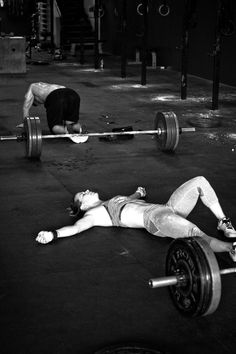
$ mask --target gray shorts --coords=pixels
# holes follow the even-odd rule
[[[163,217],[164,215],[168,215],[169,213],[174,214],[173,210],[169,207],[165,205],[152,205],[144,211],[144,226],[147,231],[153,235],[160,236],[168,236],[163,234],[160,231],[163,222],[162,223]]]
[[[172,207],[167,205],[152,205],[144,211],[144,227],[150,234],[161,237],[169,237],[174,238],[196,236],[202,236],[203,232],[194,224],[185,218],[181,216],[176,214],[176,213]]]
[[[152,234],[158,236],[167,236],[173,238],[195,236],[201,236],[205,234],[194,224],[190,221],[186,219],[195,206],[199,198],[200,198],[204,205],[210,209],[219,203],[216,195],[213,189],[207,180],[202,176],[197,176],[186,182],[174,191],[166,204],[161,205],[159,204],[152,204],[144,211],[144,225],[147,231]]]

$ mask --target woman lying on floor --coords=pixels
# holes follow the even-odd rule
[[[54,231],[40,231],[36,239],[39,243],[46,244],[58,238],[72,236],[80,233],[95,226],[109,227],[113,226],[117,226],[129,228],[144,228],[154,236],[177,238],[195,236],[199,236],[203,238],[207,241],[214,252],[228,252],[235,263],[236,261],[236,242],[232,243],[222,241],[207,235],[194,224],[186,219],[197,203],[199,197],[205,206],[209,208],[218,220],[218,224],[217,229],[222,231],[227,238],[236,237],[236,231],[232,225],[230,219],[225,216],[215,192],[205,177],[200,176],[189,180],[179,187],[171,196],[166,204],[152,204],[139,199],[146,196],[146,190],[139,186],[135,193],[129,196],[118,196],[106,201],[102,201],[97,193],[87,190],[84,192],[80,192],[75,195],[70,210],[70,215],[77,216],[81,211],[85,212],[82,218],[78,219],[72,226],[66,226]]]

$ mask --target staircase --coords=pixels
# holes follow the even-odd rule
[[[61,21],[62,26],[61,35],[61,42],[63,50],[75,50],[75,45],[83,45],[84,49],[90,45],[90,47],[93,47],[94,39],[94,33],[91,24],[87,15],[84,9],[84,0],[57,0],[62,16]]]

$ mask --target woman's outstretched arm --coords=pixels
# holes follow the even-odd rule
[[[80,233],[94,226],[94,219],[92,215],[85,215],[84,217],[80,219],[73,225],[65,226],[56,230],[52,231],[40,231],[36,237],[36,241],[42,244],[46,244],[58,238],[63,237],[67,237],[75,235]]]

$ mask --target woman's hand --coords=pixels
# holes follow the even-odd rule
[[[145,197],[146,195],[146,191],[144,187],[138,187],[136,191],[136,193],[139,193],[141,197]]]
[[[46,244],[50,242],[54,239],[54,236],[52,232],[46,231],[40,231],[37,236],[36,239],[36,241],[42,244]]]

